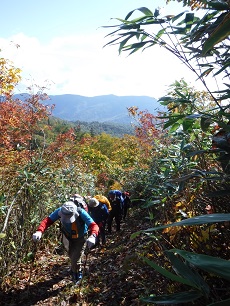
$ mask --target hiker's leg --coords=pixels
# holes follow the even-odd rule
[[[126,203],[124,203],[124,210],[123,217],[124,221],[127,215],[127,210],[128,208]]]
[[[69,254],[69,241],[63,233],[62,235],[62,242],[64,246],[64,247]]]
[[[121,214],[120,213],[116,213],[115,217],[116,227],[116,231],[120,231],[120,226],[121,218]]]
[[[112,227],[112,223],[114,216],[112,211],[111,211],[108,218],[107,223],[108,229],[108,233],[111,233]]]
[[[69,248],[69,255],[71,262],[71,269],[73,273],[78,273],[76,272],[81,271],[82,258],[85,248],[85,239],[84,237],[74,240],[70,241]]]
[[[100,228],[100,235],[102,243],[103,244],[105,244],[106,240],[105,235],[105,228],[106,227],[102,226]]]

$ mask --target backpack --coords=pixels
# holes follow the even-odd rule
[[[94,198],[95,198],[101,203],[105,204],[107,207],[109,212],[111,209],[112,209],[109,201],[108,198],[102,195],[95,195]]]
[[[71,199],[69,200],[73,201],[76,206],[82,208],[86,211],[88,212],[88,207],[83,197],[77,194],[75,194],[69,198]]]
[[[115,195],[115,198],[120,200],[123,205],[124,199],[122,195],[122,192],[119,190],[110,190],[109,193],[109,197],[111,195]]]

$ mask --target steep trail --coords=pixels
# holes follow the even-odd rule
[[[156,278],[155,272],[147,266],[143,262],[138,254],[142,252],[141,249],[149,245],[149,240],[142,236],[139,236],[132,240],[130,238],[131,234],[141,229],[149,227],[149,225],[145,218],[146,211],[144,212],[136,207],[129,211],[129,216],[127,220],[121,224],[121,231],[107,236],[107,242],[104,248],[99,247],[94,249],[88,254],[82,283],[78,286],[73,286],[70,276],[68,256],[63,251],[62,255],[57,254],[56,249],[37,250],[34,262],[28,265],[22,264],[8,276],[9,280],[9,286],[4,292],[0,293],[0,305],[8,305],[12,306],[21,305],[27,306],[32,305],[36,306],[41,305],[47,306],[52,305],[59,305],[63,306],[70,305],[108,305],[112,306],[125,305],[129,306],[142,305],[138,297],[148,295],[153,287],[159,291],[164,285],[161,278]]]

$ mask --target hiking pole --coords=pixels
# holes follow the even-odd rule
[[[89,254],[90,252],[90,250],[87,246],[84,251],[85,257],[85,259],[82,271],[82,278],[79,283],[79,288],[81,287],[82,281],[85,274],[86,267],[88,259]]]
[[[90,251],[90,249],[86,248],[85,253],[85,261],[83,267],[83,274],[84,274],[86,267],[86,263],[87,265],[88,258]]]

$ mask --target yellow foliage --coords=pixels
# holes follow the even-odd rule
[[[170,233],[170,235],[175,235],[180,229],[180,227],[174,226],[173,227],[169,227],[164,229],[163,232],[164,233]]]
[[[187,5],[185,6],[190,6],[192,10],[199,9],[203,7],[206,7],[206,3],[204,1],[200,0],[194,0],[186,1],[186,2],[183,0],[177,0],[177,2],[181,2],[183,1],[184,6]],[[167,0],[166,2],[167,4],[173,0]]]
[[[195,195],[191,195],[191,197],[189,203],[192,203],[194,201],[195,197]]]
[[[0,95],[11,95],[15,87],[21,79],[20,72],[21,74],[21,70],[17,68],[16,69],[10,61],[3,58],[0,58]]]
[[[209,240],[209,233],[210,233],[209,229],[205,229],[207,230],[201,230],[201,235],[202,235],[201,239],[198,240],[205,242],[208,240]]]
[[[115,183],[114,181],[114,184],[110,186],[110,189],[113,190],[121,190],[122,188],[122,187],[120,183],[116,181]]]

